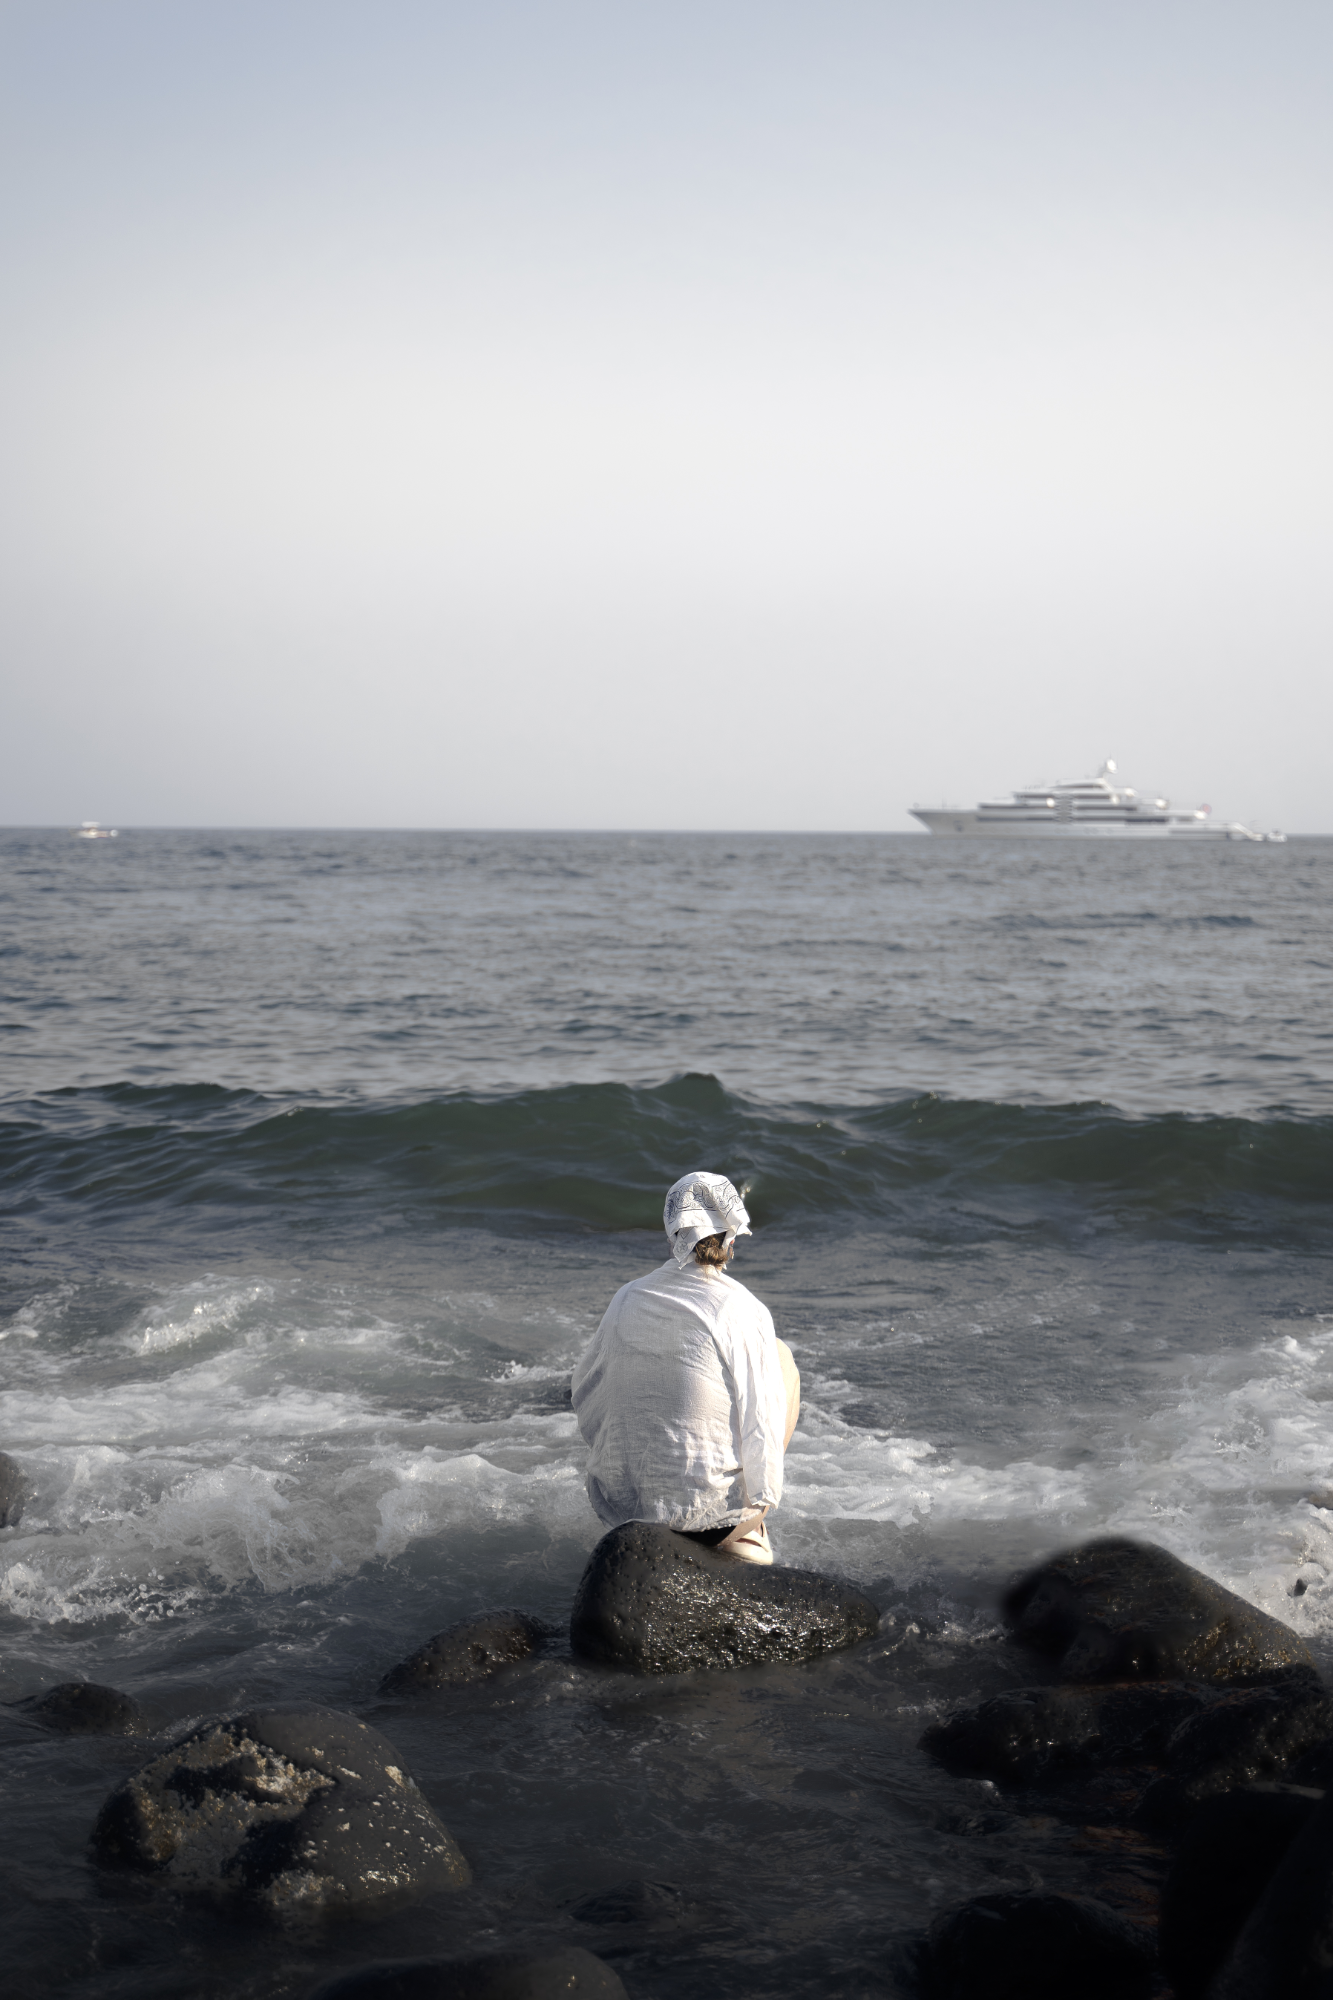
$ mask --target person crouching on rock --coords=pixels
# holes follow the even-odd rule
[[[676,1182],[665,1197],[664,1224],[672,1254],[661,1267],[619,1288],[572,1377],[572,1403],[589,1455],[586,1485],[592,1507],[609,1529],[635,1520],[663,1524],[731,1556],[758,1563],[774,1561],[764,1517],[782,1498],[784,1452],[798,1423],[800,1378],[789,1347],[777,1337],[769,1310],[726,1271],[737,1235],[750,1235],[748,1214],[732,1182],[720,1175],[696,1171]]]

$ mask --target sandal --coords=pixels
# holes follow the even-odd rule
[[[747,1562],[766,1565],[773,1565],[774,1557],[764,1520],[741,1522],[732,1534],[717,1546],[719,1552]]]

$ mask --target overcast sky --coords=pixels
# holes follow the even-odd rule
[[[4,290],[0,821],[8,823],[907,828],[906,808],[1090,771],[1111,754],[1128,781],[1290,831],[1333,831],[1330,425],[1333,16],[1325,3],[763,0],[512,4],[512,0],[0,0]]]

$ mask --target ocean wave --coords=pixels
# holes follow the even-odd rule
[[[918,1096],[868,1106],[771,1105],[730,1092],[713,1076],[687,1073],[659,1086],[577,1085],[491,1096],[457,1093],[412,1102],[284,1101],[205,1085],[147,1088],[126,1084],[51,1093],[14,1108],[0,1128],[0,1203],[15,1218],[71,1205],[88,1217],[143,1212],[301,1216],[309,1224],[390,1210],[472,1223],[623,1230],[660,1227],[662,1190],[683,1171],[701,1164],[727,1171],[743,1188],[757,1228],[799,1217],[886,1219],[927,1227],[968,1216],[1029,1227],[1044,1216],[1100,1216],[1124,1224],[1196,1232],[1319,1229],[1333,1182],[1333,1119],[1273,1113],[1266,1118],[1186,1116],[1131,1117],[1106,1104],[1024,1105]]]

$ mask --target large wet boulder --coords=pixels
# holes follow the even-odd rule
[[[581,1947],[566,1947],[542,1954],[497,1954],[458,1960],[390,1961],[363,1967],[321,1985],[309,2000],[628,2000],[621,1979],[601,1960]]]
[[[17,1525],[21,1519],[26,1501],[30,1495],[30,1482],[17,1462],[6,1453],[0,1451],[0,1528]]]
[[[478,1681],[534,1653],[545,1636],[545,1627],[537,1620],[518,1611],[493,1611],[460,1622],[440,1632],[386,1674],[378,1690],[385,1695],[421,1694]]]
[[[1333,1753],[1333,1701],[1324,1685],[1303,1674],[1292,1674],[1273,1684],[1226,1690],[1180,1724],[1165,1745],[1166,1772],[1146,1792],[1139,1815],[1145,1824],[1166,1828],[1181,1824],[1203,1800],[1243,1787],[1284,1777],[1320,1753]]]
[[[57,1685],[29,1704],[27,1711],[31,1718],[50,1730],[71,1734],[135,1734],[141,1721],[139,1708],[132,1698],[111,1687],[88,1682],[65,1682]]]
[[[1150,1939],[1108,1906],[1092,1898],[1044,1891],[986,1894],[938,1918],[929,1931],[921,1957],[921,1985],[932,2000],[1051,2000],[1148,2000],[1154,1984],[1154,1952]]]
[[[1318,1802],[1318,1794],[1276,1787],[1234,1791],[1207,1801],[1194,1813],[1178,1845],[1163,1891],[1159,1927],[1159,1958],[1177,2000],[1203,2000],[1251,1913]]]
[[[100,1862],[155,1873],[183,1890],[247,1899],[275,1915],[388,1907],[425,1892],[463,1888],[471,1880],[468,1865],[385,1737],[348,1714],[310,1707],[253,1711],[207,1725],[189,1735],[124,1782],[105,1803],[93,1832],[93,1849]]]
[[[1333,1989],[1333,1793],[1328,1793],[1316,1804],[1278,1862],[1222,1968],[1207,1991],[1209,2000],[1327,2000]]]
[[[1222,1684],[1262,1682],[1298,1667],[1314,1672],[1312,1655],[1296,1633],[1157,1546],[1110,1537],[1058,1554],[1019,1580],[1004,1597],[1003,1612],[1014,1640],[1058,1660],[1063,1677],[1076,1681],[1180,1678]]]
[[[1010,1690],[928,1727],[921,1740],[922,1747],[952,1770],[1023,1784],[1068,1771],[1160,1757],[1173,1733],[1198,1712],[1206,1698],[1202,1690],[1177,1682],[1133,1682],[1090,1687],[1044,1687]]]
[[[764,1662],[809,1660],[872,1635],[878,1629],[879,1611],[867,1597],[844,1582],[809,1571],[751,1565],[654,1524],[634,1523],[612,1530],[597,1544],[581,1581],[571,1616],[570,1635],[574,1652],[586,1659],[647,1674],[672,1674],[695,1669],[726,1670]]]

